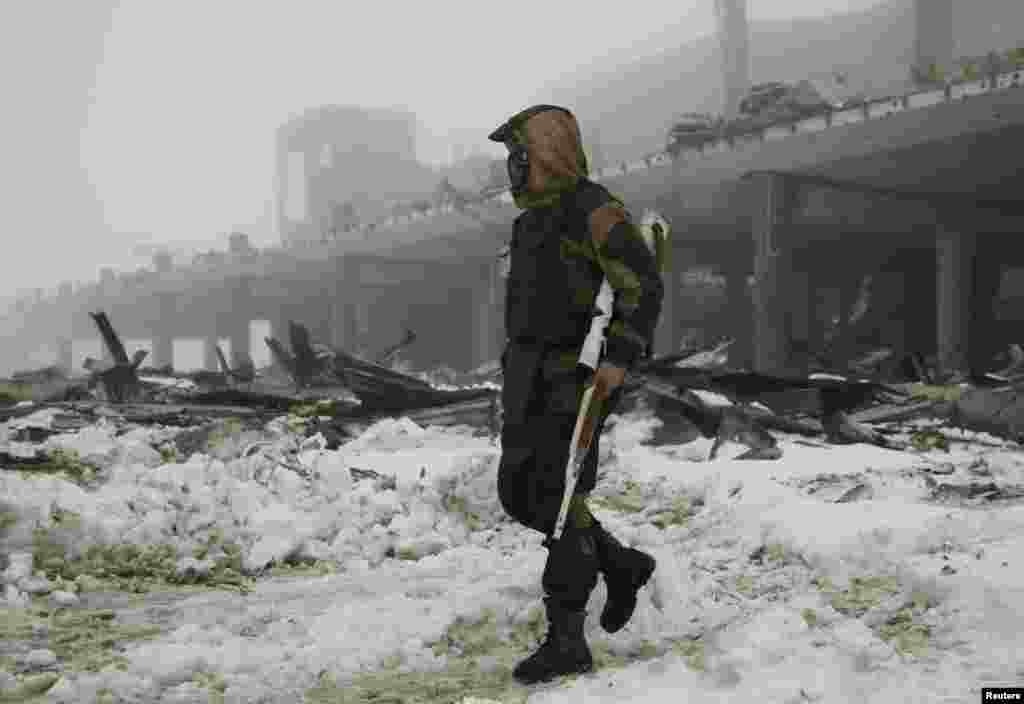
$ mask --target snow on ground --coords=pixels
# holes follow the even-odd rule
[[[0,472],[0,497],[42,520],[68,510],[80,516],[77,551],[92,542],[172,544],[183,561],[216,530],[242,547],[242,567],[253,573],[294,556],[336,562],[337,573],[320,577],[259,579],[250,594],[204,591],[173,606],[174,628],[156,639],[126,643],[127,670],[65,674],[48,696],[50,701],[89,702],[105,687],[129,701],[207,701],[196,677],[215,672],[227,702],[299,701],[314,684],[353,687],[375,672],[440,678],[467,663],[500,684],[464,701],[595,702],[891,702],[977,701],[981,685],[1024,682],[1024,658],[1016,650],[1024,624],[1024,505],[931,500],[936,483],[1024,484],[1024,455],[987,436],[970,436],[947,452],[897,452],[862,445],[838,447],[783,436],[781,461],[737,461],[738,445],[709,462],[710,441],[655,447],[645,443],[660,421],[640,411],[616,419],[602,444],[601,480],[590,502],[596,514],[620,540],[655,554],[659,569],[641,595],[633,621],[617,635],[604,634],[596,621],[606,596],[601,582],[591,600],[586,630],[600,667],[591,675],[528,690],[508,684],[507,669],[542,636],[540,576],[546,554],[540,536],[508,521],[496,497],[497,446],[465,429],[421,428],[407,419],[382,421],[336,451],[305,450],[291,461],[310,476],[279,466],[268,447],[289,441],[279,423],[267,444],[221,459],[198,453],[178,463],[165,463],[155,448],[174,433],[147,429],[119,435],[103,423],[47,440],[49,446],[71,449],[103,468],[98,486],[85,489],[60,479]],[[30,579],[12,560],[5,578],[10,605],[23,604]],[[385,477],[352,480],[351,467]],[[9,438],[13,426],[0,429],[0,441]]]

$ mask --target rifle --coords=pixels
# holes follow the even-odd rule
[[[589,453],[605,399],[601,397],[594,399],[595,385],[588,383],[581,400],[570,448],[566,471],[565,488],[551,540],[558,541],[563,533],[569,507],[585,460]],[[595,300],[595,309],[590,329],[582,347],[578,363],[589,368],[592,372],[596,371],[605,352],[606,340],[605,332],[611,320],[614,300],[614,291],[605,276]],[[659,260],[669,231],[669,223],[656,211],[649,211],[644,214],[639,228],[650,251]],[[662,262],[658,261],[658,268],[662,269]]]
[[[583,394],[572,438],[566,472],[566,481],[561,504],[552,536],[553,541],[559,540],[563,531],[572,497],[593,439],[603,399],[594,400],[595,385],[588,384]],[[578,363],[587,367],[593,372],[597,369],[605,347],[605,331],[611,319],[614,293],[606,278],[602,282],[595,304],[596,310],[587,336],[583,345]]]

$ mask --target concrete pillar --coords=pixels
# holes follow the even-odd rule
[[[496,263],[489,262],[481,267],[479,284],[476,290],[471,292],[470,305],[472,306],[473,322],[471,328],[473,353],[470,364],[471,369],[498,358],[501,352],[499,348],[501,331],[498,322],[498,302],[499,296],[498,285],[499,279]]]
[[[338,289],[338,283],[334,280],[329,279],[321,282],[319,296],[315,301],[310,302],[309,307],[310,322],[308,326],[312,338],[316,343],[325,344],[332,344],[335,335],[334,330],[334,325],[336,317],[336,310],[339,304]]]
[[[64,337],[57,340],[56,346],[57,352],[57,365],[66,372],[72,371],[73,363],[73,352],[72,339],[68,337]]]
[[[971,330],[970,334],[971,344],[968,350],[968,362],[971,370],[977,374],[992,370],[993,358],[1009,341],[1003,337],[996,315],[1003,270],[1003,262],[995,240],[990,237],[980,236],[976,239],[972,294],[970,309]]]
[[[173,338],[169,335],[162,333],[153,338],[153,351],[152,366],[157,367],[165,367],[169,366],[173,368]]]
[[[792,365],[792,349],[787,310],[794,301],[789,284],[792,273],[792,252],[785,233],[796,205],[797,190],[793,182],[780,175],[758,174],[751,178],[751,195],[753,200],[752,225],[755,249],[754,266],[755,277],[754,298],[754,370],[766,373],[787,373]]]
[[[940,369],[944,372],[967,371],[970,330],[970,305],[974,283],[973,271],[975,238],[973,233],[965,232],[965,228],[953,226],[949,223],[941,223],[936,233],[936,245],[937,285],[936,292],[937,314],[937,353]]]
[[[493,314],[492,309],[487,300],[486,289],[482,291],[467,291],[470,295],[469,304],[472,309],[472,323],[470,327],[471,339],[471,355],[469,361],[468,368],[473,369],[491,359],[491,343],[490,336]]]
[[[807,342],[811,333],[811,278],[808,272],[804,271],[792,270],[788,275],[790,292],[790,297],[794,305],[787,312],[789,329],[794,341]]]
[[[237,327],[232,329],[230,338],[231,346],[231,355],[230,364],[234,370],[245,365],[252,360],[252,354],[250,336],[250,322],[247,317],[244,319],[240,318],[237,322]]]
[[[934,356],[937,351],[936,343],[938,338],[937,325],[937,287],[936,283],[938,252],[935,246],[928,249],[917,250],[914,261],[907,261],[904,268],[905,276],[904,288],[905,294],[905,307],[910,313],[908,317],[908,351],[920,353],[926,356]]]
[[[333,323],[339,298],[339,283],[334,272],[329,272],[320,275],[319,279],[311,283],[301,297],[301,304],[297,307],[295,321],[307,328],[313,342],[319,344],[331,344],[334,337]]]
[[[825,350],[825,333],[829,323],[828,296],[826,289],[829,280],[821,274],[825,272],[815,272],[808,275],[808,315],[807,346],[810,353],[819,355]]]
[[[334,270],[338,272],[337,278],[331,283],[329,319],[330,335],[329,341],[332,346],[354,353],[361,329],[367,328],[369,324],[367,307],[360,304],[359,298],[364,294],[358,261],[351,257],[335,257],[336,264]]]
[[[723,116],[728,120],[738,116],[740,103],[749,91],[750,82],[749,33],[747,18],[746,0],[715,0],[715,7],[718,24],[719,41],[722,63],[724,94]]]
[[[663,279],[665,289],[660,317],[654,335],[654,355],[664,355],[677,352],[679,348],[679,331],[681,327],[678,323],[677,316],[682,307],[680,303],[682,283],[681,270],[674,256],[669,269],[664,272]]]
[[[908,298],[906,275],[901,271],[884,270],[875,275],[872,297],[872,306],[883,312],[879,317],[879,324],[881,328],[881,338],[883,345],[891,347],[897,355],[904,355],[908,349],[909,336],[906,322],[911,311],[907,303]]]
[[[1003,267],[1000,250],[995,241],[980,235],[970,227],[970,216],[960,216],[944,222],[937,231],[936,246],[937,286],[936,291],[937,316],[936,327],[937,355],[942,371],[980,372],[991,371],[992,358],[1006,340],[1001,340],[996,317],[996,308]]]
[[[237,368],[251,361],[250,323],[252,315],[251,283],[247,277],[240,277],[233,282],[230,290],[231,302],[227,328],[228,337],[230,341],[231,356],[230,363],[233,368]]]
[[[219,361],[216,350],[218,339],[216,333],[207,335],[203,339],[203,369],[207,371],[220,371]]]
[[[159,293],[157,297],[157,314],[156,319],[153,323],[155,329],[152,330],[153,357],[151,363],[153,367],[173,366],[173,318],[176,311],[176,301],[173,293]]]
[[[730,365],[741,368],[748,368],[752,365],[753,355],[753,312],[751,294],[751,288],[748,283],[749,274],[746,266],[734,264],[723,272],[726,279],[726,314],[728,322],[726,334],[735,340],[729,350]]]
[[[165,251],[154,253],[152,259],[155,273],[169,273],[173,268],[173,259],[170,253]]]
[[[289,339],[289,322],[291,315],[291,307],[282,302],[277,305],[275,309],[268,314],[269,330],[268,335],[273,338],[276,339],[287,346]]]
[[[786,312],[791,349],[790,368],[797,373],[807,373],[812,349],[812,329],[814,316],[812,302],[811,276],[807,271],[792,267],[787,277],[788,298],[790,302]]]
[[[954,54],[953,27],[953,0],[914,0],[915,29],[914,50],[914,68],[917,76],[936,78],[940,77],[932,73],[933,65],[941,71],[948,72],[952,69]]]
[[[370,316],[370,303],[361,296],[351,304],[352,310],[352,326],[354,330],[355,339],[361,343],[365,343],[366,338],[370,332],[372,323]],[[361,293],[366,293],[362,290]]]
[[[350,302],[345,300],[343,293],[345,289],[340,287],[332,297],[329,312],[329,337],[326,341],[333,347],[353,352],[357,336],[356,306]]]

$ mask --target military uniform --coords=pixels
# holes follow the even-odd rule
[[[660,310],[663,290],[655,259],[617,198],[586,178],[587,166],[575,118],[563,108],[542,105],[516,115],[490,136],[510,148],[509,167],[516,203],[525,210],[516,220],[510,248],[510,269],[507,281],[505,322],[507,342],[502,358],[504,419],[498,489],[503,508],[520,523],[551,535],[562,499],[568,454],[580,401],[591,370],[576,363],[593,318],[595,300],[603,278],[607,278],[616,294],[612,321],[607,330],[604,363],[627,369],[647,353]],[[601,420],[578,483],[565,530],[558,541],[547,540],[549,555],[542,579],[549,623],[548,638],[540,650],[515,670],[518,680],[531,682],[589,669],[593,663],[582,633],[583,610],[601,572],[609,585],[609,601],[601,620],[608,631],[619,630],[634,611],[636,592],[654,571],[654,558],[622,546],[602,528],[586,508],[585,497],[595,487],[600,433],[620,394],[616,389],[604,403]],[[527,176],[516,163],[529,164]]]

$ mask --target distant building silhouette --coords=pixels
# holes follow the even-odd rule
[[[321,106],[307,111],[279,128],[277,134],[277,203],[278,225],[283,244],[342,239],[360,224],[372,222],[388,213],[390,202],[429,198],[438,181],[437,173],[416,160],[416,116],[408,112],[347,106]]]
[[[723,75],[724,99],[722,114],[726,119],[733,119],[739,115],[739,106],[750,88],[750,65],[748,9],[746,0],[715,0],[715,10],[718,29]]]
[[[916,82],[931,83],[941,83],[951,70],[954,56],[953,25],[953,0],[914,0],[915,31],[914,44],[914,63],[912,67],[912,75]]]

